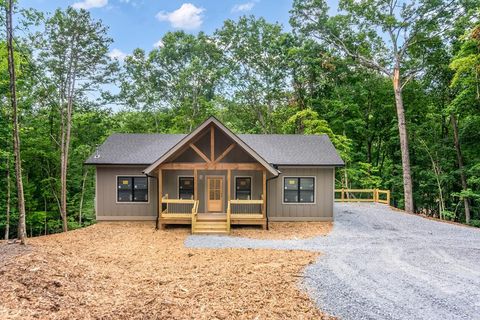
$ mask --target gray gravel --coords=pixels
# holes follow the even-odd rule
[[[257,240],[224,236],[189,236],[186,241],[186,246],[209,248],[254,248],[291,249],[317,251],[324,253],[316,262],[305,269],[302,285],[316,302],[320,309],[344,319],[480,319],[480,230],[466,227],[433,221],[391,210],[386,206],[375,204],[336,204],[334,228],[330,235],[303,240]]]

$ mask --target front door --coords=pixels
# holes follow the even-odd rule
[[[207,177],[207,212],[222,212],[223,196],[223,178],[219,177]]]

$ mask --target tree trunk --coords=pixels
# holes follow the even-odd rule
[[[63,143],[61,149],[61,174],[60,178],[61,182],[61,193],[60,200],[62,223],[63,230],[64,232],[68,231],[67,216],[67,184],[68,162],[68,158],[70,141],[71,121],[71,110],[69,106],[67,106],[67,114],[65,124],[65,129]]]
[[[394,89],[399,133],[402,161],[404,191],[404,196],[405,212],[413,213],[414,209],[413,196],[413,190],[411,174],[407,130],[405,118],[405,113],[402,94],[402,90],[400,80],[400,71],[399,66],[396,66],[393,75],[393,85]]]
[[[349,189],[348,180],[347,166],[347,162],[345,162],[345,165],[343,169],[344,169],[344,179],[345,189]],[[350,197],[350,196],[349,192],[346,192],[346,198],[349,199]]]
[[[24,194],[22,176],[19,129],[17,108],[16,89],[16,80],[14,56],[13,43],[13,33],[12,18],[13,0],[8,0],[6,4],[6,24],[7,40],[8,62],[10,99],[12,107],[13,137],[13,142],[14,156],[17,191],[17,197],[19,217],[18,226],[18,238],[21,244],[25,244],[26,240],[25,209]]]
[[[9,240],[10,226],[10,176],[10,158],[11,157],[7,156],[6,167],[7,191],[6,198],[6,214],[5,235],[5,240]]]
[[[66,160],[66,147],[65,149],[66,143],[66,131],[65,127],[66,125],[63,113],[62,111],[62,131],[61,135],[62,135],[61,141],[60,152],[61,161],[60,176],[61,187],[60,194],[60,213],[62,221],[62,228],[64,233],[68,230],[67,219],[67,211],[66,206],[67,206],[66,183],[66,169],[67,165]],[[63,106],[62,109],[63,111]]]
[[[73,104],[75,85],[76,71],[76,56],[70,56],[71,60],[69,70],[69,74],[67,77],[67,96],[66,119],[63,119],[61,149],[61,172],[60,176],[61,184],[61,193],[60,200],[62,223],[63,232],[68,231],[67,208],[67,181],[68,171],[69,151],[71,136],[71,131],[73,108]]]
[[[437,161],[436,161],[428,148],[427,144],[422,140],[419,141],[424,145],[425,150],[427,153],[430,159],[432,164],[432,168],[434,173],[437,185],[439,196],[439,217],[440,219],[444,219],[445,203],[443,195],[443,190],[442,188],[440,179],[441,171]]]
[[[367,163],[372,164],[372,138],[368,137],[367,140]]]
[[[458,124],[455,115],[451,112],[451,121],[453,129],[454,142],[456,151],[458,166],[459,166],[462,188],[465,192],[468,188],[467,182],[464,170],[464,166],[460,143],[459,138],[458,128]],[[470,210],[469,199],[464,197],[463,199],[465,211],[465,217],[467,225],[470,221],[471,215]]]
[[[83,174],[82,185],[81,194],[79,208],[79,224],[81,227],[82,221],[82,215],[84,196],[85,190],[85,186],[88,173],[88,169],[86,169],[84,175]]]

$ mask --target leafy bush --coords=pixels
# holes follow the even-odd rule
[[[452,211],[446,210],[445,209],[442,213],[445,220],[448,220],[452,221],[454,220],[456,216],[454,212]]]
[[[475,227],[480,228],[480,220],[476,219],[474,220],[470,220],[470,226],[471,226]]]

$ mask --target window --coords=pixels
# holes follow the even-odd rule
[[[314,203],[315,191],[315,177],[284,177],[284,203]]]
[[[148,181],[147,177],[129,177],[123,176],[117,178],[117,202],[148,202]]]
[[[235,180],[235,184],[236,188],[235,193],[235,198],[239,200],[250,200],[251,198],[251,178],[249,177],[236,177]]]
[[[179,177],[179,188],[178,192],[179,196],[179,199],[193,199],[194,195],[194,178],[192,177]]]

